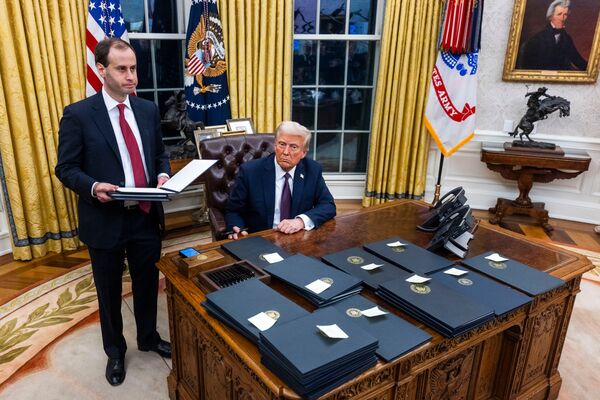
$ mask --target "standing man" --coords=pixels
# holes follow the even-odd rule
[[[587,68],[587,62],[580,54],[576,48],[572,39],[565,29],[570,7],[570,0],[554,0],[549,5],[546,16],[548,22],[543,30],[535,34],[525,42],[520,50],[517,65],[517,69],[552,70],[576,70],[585,71]]]
[[[164,225],[164,213],[160,203],[113,201],[110,196],[119,186],[136,187],[161,187],[169,178],[169,160],[163,146],[158,109],[154,103],[131,95],[138,84],[136,69],[136,55],[130,44],[120,39],[110,38],[98,43],[95,50],[96,67],[105,82],[102,91],[91,97],[68,106],[64,110],[59,132],[58,162],[54,171],[63,184],[79,195],[78,207],[80,239],[88,246],[98,298],[103,347],[108,357],[105,376],[112,386],[121,384],[125,377],[124,358],[127,346],[122,332],[121,299],[123,264],[127,256],[132,282],[138,349],[142,351],[153,351],[164,357],[171,357],[170,343],[162,340],[156,329],[158,280],[158,270],[155,264],[159,259],[161,247],[160,227]]]
[[[290,235],[301,230],[310,230],[319,226],[336,215],[336,206],[323,178],[321,166],[315,161],[305,158],[308,151],[311,135],[307,128],[293,121],[284,121],[276,128],[275,143],[275,153],[267,157],[242,164],[236,178],[235,184],[226,207],[225,217],[228,230],[234,232],[228,236],[232,240],[252,232],[273,228]]]

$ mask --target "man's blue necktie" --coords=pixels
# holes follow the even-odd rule
[[[292,200],[291,191],[289,185],[288,180],[291,174],[287,173],[283,176],[285,180],[282,192],[280,207],[280,221],[291,218],[291,204]]]

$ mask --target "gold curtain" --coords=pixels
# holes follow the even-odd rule
[[[59,120],[64,106],[84,97],[85,83],[84,51],[85,47],[85,25],[88,0],[8,0],[0,2],[0,35],[3,43],[0,47],[0,177],[6,205],[13,245],[14,259],[25,260],[44,255],[49,251],[56,252],[78,248],[76,198],[70,191],[65,190],[54,174],[57,157],[58,134]]]
[[[373,205],[397,198],[421,198],[425,189],[429,137],[423,122],[431,71],[435,62],[436,45],[442,0],[407,0],[405,1],[387,1],[381,47],[381,52],[374,109],[365,195],[363,199],[363,206]]]
[[[220,18],[223,25],[224,38],[228,68],[227,72],[231,103],[232,118],[251,117],[257,132],[264,133],[274,132],[278,123],[291,118],[291,93],[293,14],[293,0],[218,0]]]

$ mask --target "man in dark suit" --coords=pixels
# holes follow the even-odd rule
[[[111,385],[120,385],[125,377],[124,356],[127,348],[123,332],[121,309],[122,276],[125,257],[127,257],[132,284],[138,348],[142,351],[154,351],[164,357],[171,356],[170,343],[162,340],[156,329],[158,273],[155,263],[159,260],[161,247],[160,226],[165,224],[161,203],[113,201],[110,196],[119,186],[142,187],[161,187],[169,178],[169,160],[163,146],[158,109],[154,103],[131,95],[137,86],[136,59],[134,50],[128,43],[116,38],[100,41],[95,50],[96,65],[104,83],[102,91],[93,96],[66,107],[60,123],[58,157],[55,173],[62,183],[79,195],[78,206],[80,239],[88,246],[98,298],[103,345],[108,358],[105,376]]]
[[[310,230],[319,226],[336,215],[336,206],[322,176],[322,168],[317,162],[306,158],[311,135],[307,128],[295,122],[285,120],[277,127],[275,139],[275,153],[268,157],[242,164],[226,207],[225,217],[227,224],[227,229],[233,232],[228,238],[235,239],[248,233],[274,228],[284,233],[289,234],[303,230]]]
[[[570,0],[555,0],[550,5],[547,11],[547,18],[548,22],[544,29],[534,35],[524,43],[519,53],[516,68],[521,69],[546,70],[579,70],[583,71],[587,69],[587,62],[580,54],[576,48],[571,37],[565,30],[566,22],[569,12]]]

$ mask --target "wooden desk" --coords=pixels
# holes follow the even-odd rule
[[[502,143],[483,143],[481,153],[481,160],[487,164],[488,169],[498,172],[505,178],[518,181],[519,195],[514,201],[498,197],[496,206],[488,210],[496,215],[490,219],[490,223],[499,224],[505,215],[518,214],[531,216],[539,220],[545,231],[553,231],[552,226],[548,224],[548,212],[545,208],[545,204],[541,202],[532,202],[529,195],[534,182],[548,183],[556,179],[569,179],[577,176],[588,169],[591,159],[589,155],[584,151],[565,149],[565,154],[560,156],[549,153],[534,153],[505,151]]]
[[[541,295],[530,304],[453,339],[447,339],[400,312],[396,314],[432,333],[433,341],[389,363],[379,361],[375,367],[324,396],[325,399],[500,399],[556,399],[561,385],[561,378],[557,369],[570,317],[582,274],[591,268],[589,261],[584,257],[504,231],[482,222],[470,244],[469,257],[493,250],[556,276],[568,282],[566,286]],[[261,365],[258,349],[247,339],[208,315],[201,305],[204,295],[192,281],[179,273],[175,264],[179,256],[173,253],[162,258],[158,266],[166,277],[170,328],[173,351],[173,368],[167,380],[171,399],[294,399],[299,398],[278,377]],[[287,236],[273,231],[265,231],[263,235],[288,251],[318,256],[396,235],[422,246],[428,242],[431,235],[416,230],[415,226],[424,221],[428,213],[427,204],[415,201],[401,200],[369,208],[329,221],[317,230]],[[219,248],[217,242],[200,249]],[[367,290],[365,296],[377,299]],[[303,305],[308,304],[290,296]]]

